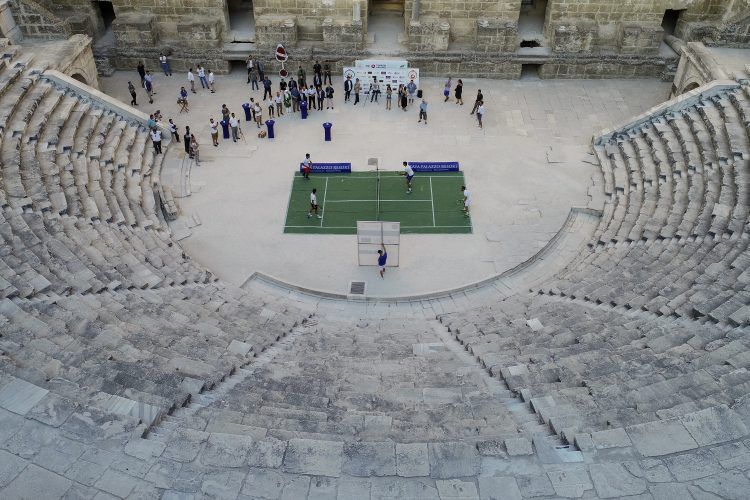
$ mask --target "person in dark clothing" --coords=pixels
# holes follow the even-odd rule
[[[313,66],[313,70],[315,75],[319,76],[322,78],[321,74],[322,68],[318,60],[317,59],[315,63]]]
[[[190,128],[191,127],[187,126],[186,127],[185,133],[183,137],[184,141],[184,146],[186,154],[190,155],[190,147],[191,137]]]
[[[407,111],[407,99],[408,99],[406,90],[404,88],[401,93],[400,100],[401,98],[401,107],[403,111]]]
[[[267,97],[272,97],[272,83],[270,79],[267,78],[263,80],[264,91],[263,100],[266,100]]]
[[[351,76],[347,76],[347,78],[344,83],[345,101],[346,102],[350,101],[350,97],[353,87],[353,83],[351,79]]]
[[[137,70],[140,76],[141,80],[141,84],[142,86],[145,79],[146,72],[145,67],[143,61],[139,61],[138,65],[137,66]]]
[[[324,74],[324,83],[328,82],[328,83],[332,85],[331,72],[331,70],[329,62],[325,62],[323,70]]]
[[[129,80],[128,85],[128,89],[131,96],[131,105],[133,106],[137,106],[137,100],[136,91],[134,85]]]
[[[463,105],[464,104],[462,98],[462,90],[463,84],[461,78],[460,80],[459,78],[454,91],[457,104]]]
[[[473,108],[470,114],[474,114],[480,105],[483,101],[483,95],[481,89],[479,89],[477,95]]]

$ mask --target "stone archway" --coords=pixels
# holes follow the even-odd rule
[[[87,85],[89,84],[85,76],[78,72],[75,73],[71,75],[71,77],[76,80],[82,83]]]
[[[684,86],[680,94],[684,94],[685,93],[693,90],[700,87],[700,83],[693,81]]]

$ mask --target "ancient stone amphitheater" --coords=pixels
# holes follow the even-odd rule
[[[186,255],[172,238],[156,200],[165,199],[159,180],[162,156],[153,156],[142,115],[53,71],[39,71],[23,53],[6,46],[0,61],[0,255],[0,498],[397,498],[750,498],[750,338],[750,256],[748,231],[750,168],[750,86],[732,81],[713,81],[595,138],[593,147],[602,169],[598,195],[605,200],[603,214],[582,210],[534,260],[490,281],[429,297],[355,304],[322,296],[314,303],[288,300],[297,292],[272,283],[244,291],[222,283]],[[593,239],[562,271],[550,276],[542,262],[554,258],[565,233],[583,220],[597,225]]]

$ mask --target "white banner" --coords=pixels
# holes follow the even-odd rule
[[[373,81],[373,77],[377,77],[380,87],[381,93],[384,94],[386,85],[390,84],[394,91],[397,90],[399,85],[406,85],[413,79],[419,89],[419,69],[415,68],[392,69],[384,68],[356,67],[343,67],[343,78],[345,79],[350,76],[353,83],[358,77],[362,86],[363,92],[369,89],[369,84]]]
[[[408,69],[408,60],[373,60],[355,60],[355,67],[368,67],[371,69]]]

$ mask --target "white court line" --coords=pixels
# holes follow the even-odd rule
[[[325,212],[326,200],[328,181],[328,179],[326,176],[326,181],[325,185],[324,190],[323,206],[321,214],[320,226],[322,229],[323,225],[324,217]]]
[[[429,202],[432,200],[426,199],[387,199],[385,200],[381,199],[380,202]],[[331,203],[336,203],[343,202],[341,203],[350,202],[374,202],[378,201],[374,199],[372,200],[366,200],[359,199],[355,200],[332,200]]]
[[[432,177],[430,177],[429,180],[430,192],[431,198],[430,198],[432,209],[432,216],[433,226],[436,226],[435,216],[434,205],[434,200],[432,184]]]

